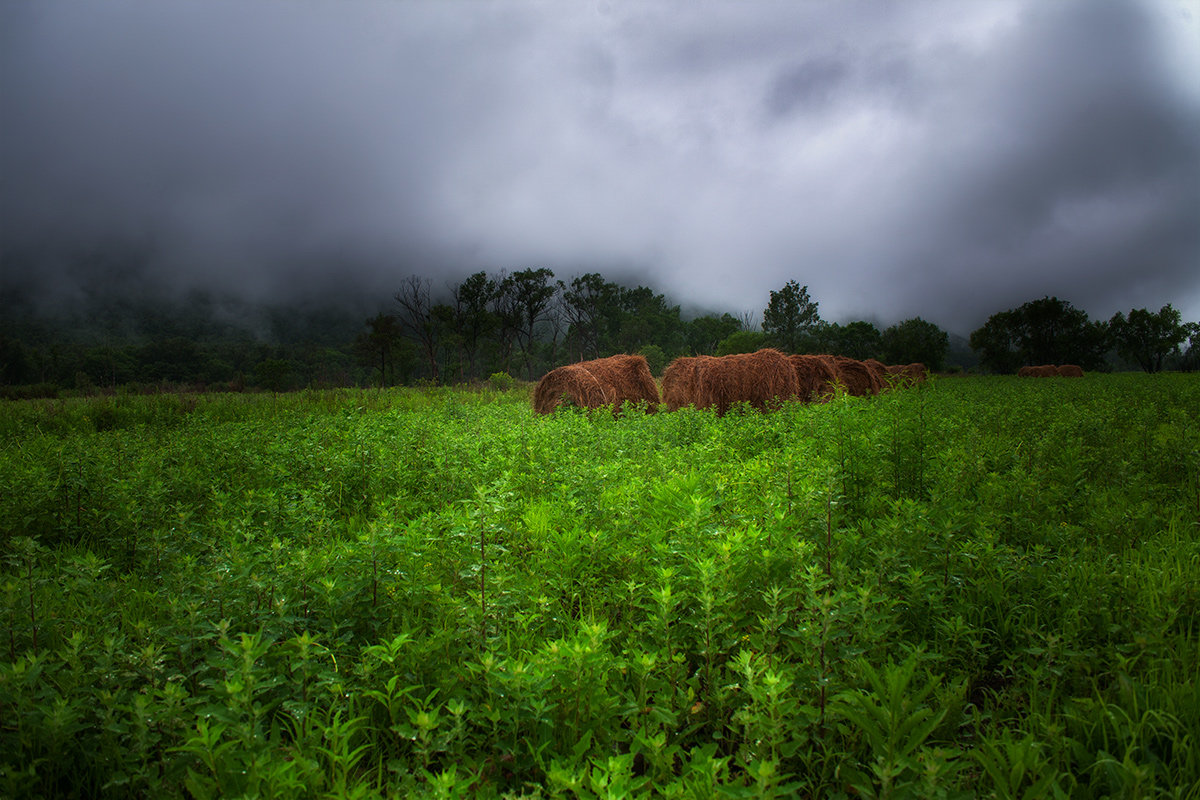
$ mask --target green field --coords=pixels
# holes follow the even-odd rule
[[[1200,377],[1165,375],[1094,375],[1081,380],[945,379],[902,392],[718,418],[708,412],[533,415],[529,390],[354,390],[274,395],[170,395],[13,402],[0,404],[0,588],[0,796],[9,797],[759,797],[1200,797]]]

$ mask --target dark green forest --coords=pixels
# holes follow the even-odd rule
[[[70,294],[47,300],[42,291],[13,285],[0,289],[0,392],[10,398],[121,390],[284,391],[305,388],[469,383],[490,380],[534,380],[556,365],[622,352],[644,354],[656,375],[675,356],[748,352],[770,345],[793,353],[829,353],[900,364],[920,361],[939,373],[1010,373],[1027,364],[1074,363],[1088,370],[1194,370],[1198,364],[1200,325],[1185,321],[1169,304],[1158,311],[1135,309],[1096,321],[1066,300],[1048,296],[994,314],[968,338],[952,335],[918,316],[883,328],[868,320],[833,322],[822,319],[817,301],[795,280],[768,295],[761,310],[690,312],[652,287],[618,283],[597,272],[560,279],[549,267],[475,274],[445,283],[416,275],[399,278],[392,296],[355,296],[350,291],[318,297],[252,300],[213,291],[178,292],[146,284],[136,269],[120,270],[109,264],[85,275]]]

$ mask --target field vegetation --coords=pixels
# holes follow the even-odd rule
[[[290,394],[148,395],[5,402],[0,411],[0,797],[946,797],[1200,797],[1200,381],[1189,375],[1090,375],[1080,380],[942,379],[905,390],[759,412],[743,409],[616,415],[567,408],[543,417],[532,412],[531,388],[316,390]]]

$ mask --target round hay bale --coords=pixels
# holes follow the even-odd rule
[[[838,380],[843,386],[847,394],[858,396],[864,396],[878,393],[884,388],[882,381],[870,367],[858,360],[842,356],[826,356],[837,372]]]
[[[698,356],[694,357],[680,357],[673,360],[664,371],[662,379],[662,400],[666,405],[668,411],[675,411],[690,405],[698,405],[696,392],[698,372],[702,363],[714,357],[708,356]]]
[[[592,374],[606,389],[610,389],[614,411],[618,411],[625,402],[637,403],[644,401],[651,413],[655,412],[660,402],[658,388],[644,356],[638,355],[620,354],[608,357],[576,364]]]
[[[535,389],[533,402],[535,412],[541,414],[551,414],[561,405],[572,405],[583,408],[598,408],[613,401],[614,393],[612,389],[603,385],[592,373],[579,364],[572,364],[556,368],[547,373],[539,382]]]
[[[1018,377],[1056,377],[1058,373],[1056,365],[1039,365],[1037,366],[1026,366],[1019,368],[1018,373]]]
[[[836,370],[823,356],[813,355],[790,355],[788,357],[797,375],[798,385],[797,398],[804,402],[815,400],[824,401],[834,394],[833,384],[838,380]]]
[[[1084,371],[1077,365],[1059,365],[1057,368],[1057,372],[1058,376],[1063,377],[1081,378],[1084,377]]]
[[[886,389],[889,385],[887,366],[877,359],[870,358],[862,360],[863,364],[868,367],[874,375],[881,390]]]
[[[709,359],[699,364],[696,391],[698,408],[714,408],[718,415],[722,415],[736,403],[745,402],[762,412],[779,406],[785,401],[798,395],[798,381],[796,372],[787,356],[777,350],[768,348],[751,353],[731,355]]]

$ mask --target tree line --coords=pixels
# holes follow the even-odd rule
[[[413,275],[402,282],[394,297],[395,307],[372,318],[356,341],[356,353],[373,367],[373,378],[382,385],[406,382],[415,375],[437,382],[460,382],[484,378],[497,371],[533,380],[554,366],[619,353],[637,353],[645,356],[656,375],[674,357],[686,355],[722,355],[775,347],[792,353],[820,352],[906,363],[920,361],[937,370],[943,367],[949,340],[947,332],[920,318],[905,321],[881,331],[871,322],[830,323],[821,318],[818,303],[793,280],[771,295],[759,325],[756,313],[709,313],[685,319],[679,307],[646,286],[624,286],[593,272],[562,281],[546,267],[492,275],[481,271],[449,285],[439,300],[431,279]]]
[[[983,326],[971,334],[970,345],[979,354],[982,365],[991,372],[1010,373],[1026,365],[1075,363],[1086,370],[1104,370],[1116,365],[1134,367],[1147,372],[1156,372],[1169,368],[1192,371],[1196,369],[1200,360],[1200,324],[1183,321],[1180,312],[1168,304],[1155,313],[1145,309],[1131,309],[1128,315],[1119,312],[1106,322],[1090,319],[1085,312],[1056,297],[1044,297],[992,315]]]
[[[920,362],[936,372],[947,368],[949,333],[917,316],[881,330],[870,321],[830,322],[821,318],[818,302],[794,279],[770,293],[759,324],[753,312],[706,314],[684,320],[678,307],[645,286],[625,287],[595,272],[560,281],[546,268],[493,275],[480,271],[449,287],[442,300],[435,298],[431,279],[411,275],[396,293],[394,310],[375,316],[357,342],[358,353],[375,364],[375,378],[383,384],[402,382],[417,374],[435,381],[479,380],[492,369],[533,379],[556,365],[625,352],[645,355],[655,375],[674,357],[685,355],[724,355],[774,347],[789,353],[826,353],[898,364]],[[1046,297],[991,316],[968,340],[983,371],[1008,374],[1027,364],[1072,363],[1089,370],[1136,367],[1152,373],[1167,368],[1193,370],[1197,365],[1200,324],[1183,322],[1180,313],[1168,304],[1157,312],[1137,308],[1100,322],[1058,297]]]
[[[772,291],[762,312],[683,314],[680,307],[646,285],[625,286],[593,271],[562,281],[547,267],[507,272],[478,272],[443,285],[415,274],[401,280],[391,298],[366,320],[345,309],[272,307],[253,313],[220,313],[212,298],[198,293],[175,305],[157,300],[125,300],[90,313],[103,319],[42,319],[10,314],[0,328],[0,384],[10,396],[144,384],[186,384],[210,388],[283,390],[307,386],[392,385],[481,381],[499,373],[532,381],[557,365],[619,353],[641,353],[657,375],[677,355],[729,355],[773,346],[789,353],[826,353],[898,364],[922,362],[935,372],[964,366],[947,362],[951,337],[938,326],[917,316],[881,329],[869,321],[830,322],[822,319],[817,301],[795,279]],[[1100,322],[1058,297],[1045,297],[992,315],[968,340],[980,371],[1008,374],[1027,364],[1072,363],[1087,369],[1196,369],[1200,326],[1186,321],[1169,304],[1156,312],[1137,308]]]

